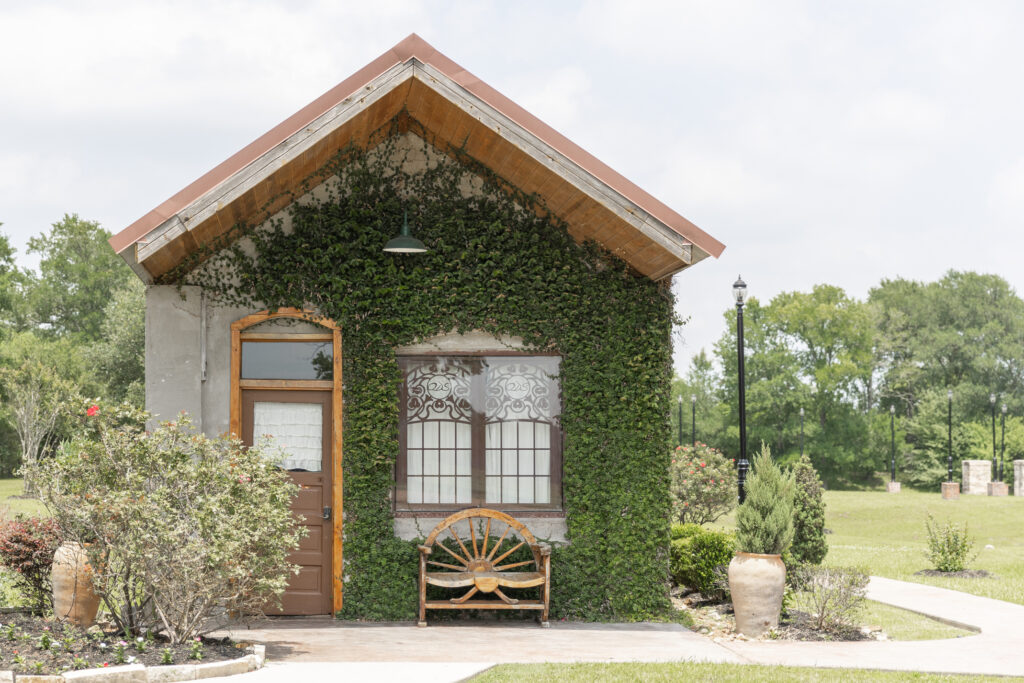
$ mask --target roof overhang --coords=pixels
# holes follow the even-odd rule
[[[724,249],[722,244],[451,61],[413,34],[399,45],[286,120],[111,239],[111,244],[145,282],[157,280],[238,224],[259,223],[291,203],[294,192],[318,175],[337,152],[352,144],[366,148],[395,132],[414,130],[442,151],[460,150],[523,192],[539,196],[547,209],[565,221],[575,241],[594,240],[651,279],[660,280]]]

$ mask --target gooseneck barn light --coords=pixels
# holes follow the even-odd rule
[[[388,241],[384,247],[383,251],[390,253],[423,253],[429,251],[423,242],[411,236],[406,210],[403,219],[403,223],[400,234]]]

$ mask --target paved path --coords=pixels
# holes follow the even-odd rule
[[[915,671],[1009,675],[1024,675],[1024,606],[914,583],[872,577],[867,594],[871,599],[924,614],[979,632],[962,638],[932,641],[835,643],[768,641],[716,643],[674,624],[575,624],[553,623],[551,629],[541,629],[532,623],[486,622],[479,625],[434,625],[422,629],[410,624],[356,624],[329,619],[279,619],[232,632],[235,639],[265,643],[270,664],[262,671],[218,680],[246,683],[331,680],[343,676],[351,680],[444,682],[462,680],[496,663],[521,662],[707,661],[817,667],[849,667]]]

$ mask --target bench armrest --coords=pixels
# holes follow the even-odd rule
[[[432,553],[432,546],[418,545],[418,548],[421,554],[428,555]]]
[[[550,556],[551,552],[551,546],[546,543],[539,543],[531,546],[534,551],[539,553],[542,556]]]

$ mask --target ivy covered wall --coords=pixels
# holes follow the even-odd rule
[[[576,245],[561,222],[537,203],[455,150],[457,164],[414,136],[392,136],[369,152],[350,149],[339,155],[306,188],[330,178],[319,190],[292,204],[287,214],[257,228],[236,225],[235,242],[213,245],[164,281],[204,286],[223,305],[251,307],[312,307],[339,323],[343,332],[344,410],[344,619],[412,620],[417,603],[415,544],[394,537],[391,493],[398,450],[398,390],[401,380],[393,348],[446,332],[475,330],[522,337],[529,349],[555,351],[562,355],[563,488],[568,544],[554,550],[552,616],[573,619],[644,619],[667,608],[668,462],[672,300],[667,283],[659,284],[630,272],[623,262],[591,245]],[[386,254],[381,249],[401,224],[406,209],[414,232],[431,250],[420,255]]]

